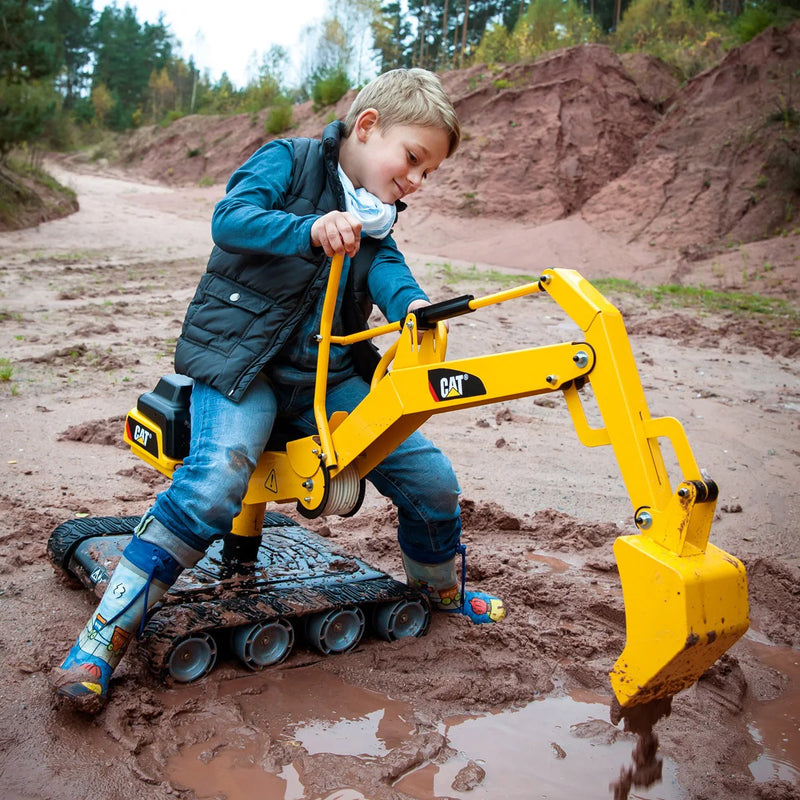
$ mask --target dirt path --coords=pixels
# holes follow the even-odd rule
[[[58,663],[94,605],[87,592],[70,589],[56,577],[44,554],[53,527],[77,515],[141,514],[163,482],[121,447],[121,416],[171,365],[172,346],[209,248],[208,218],[220,187],[179,191],[127,182],[119,176],[70,175],[82,208],[75,216],[28,231],[0,235],[0,358],[12,375],[0,383],[0,511],[0,700],[0,796],[11,798],[153,797],[302,798],[608,798],[608,785],[629,762],[633,739],[608,723],[608,672],[624,643],[623,607],[611,547],[616,535],[632,532],[630,503],[609,448],[582,448],[559,395],[436,416],[424,429],[452,457],[463,487],[470,584],[501,594],[512,610],[507,623],[476,629],[460,618],[436,619],[426,638],[389,644],[366,640],[353,654],[321,659],[300,649],[281,667],[255,676],[226,661],[198,685],[163,687],[134,653],[118,671],[112,704],[91,722],[51,707],[46,674]],[[642,798],[800,798],[800,706],[797,477],[800,464],[800,369],[761,325],[667,309],[648,309],[625,297],[615,299],[625,315],[651,412],[681,419],[698,460],[720,484],[721,495],[711,541],[746,561],[754,627],[700,684],[676,697],[672,715],[657,726],[665,762],[663,783],[631,795]],[[570,340],[576,328],[543,296],[502,304],[453,322],[449,355],[456,356]],[[397,576],[400,570],[390,508],[371,492],[358,516],[316,524],[338,546]],[[499,288],[468,263],[411,258],[434,300],[465,291],[479,295]],[[589,277],[606,269],[610,251],[631,275],[648,267],[636,253],[573,223],[569,252],[583,253],[579,269]],[[492,242],[474,243],[475,260],[504,272],[537,271],[551,263],[544,233],[529,269],[488,258]]]

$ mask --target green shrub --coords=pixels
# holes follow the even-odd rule
[[[749,6],[737,17],[733,26],[733,30],[739,43],[743,44],[749,41],[775,22],[775,13],[767,8],[762,6]]]
[[[508,63],[512,54],[511,36],[505,26],[501,23],[494,23],[489,26],[483,36],[475,55],[475,62],[489,64]],[[475,88],[477,80],[474,85],[470,83],[470,88]]]
[[[599,30],[592,16],[575,0],[533,0],[522,18],[517,23],[512,34],[511,51],[517,61],[535,58],[543,53],[566,47],[597,41],[599,37]]]
[[[336,67],[319,72],[313,79],[311,95],[315,109],[317,109],[334,104],[345,95],[350,88],[350,82],[346,72],[342,67]]]
[[[700,3],[691,3],[687,0],[632,0],[621,21],[614,38],[617,47],[624,51],[641,51],[660,59],[674,70],[683,80],[687,80],[719,62],[723,52],[731,42],[723,17]]]
[[[293,119],[293,107],[290,102],[286,101],[277,104],[270,108],[265,123],[266,134],[277,135],[284,132],[291,126]]]

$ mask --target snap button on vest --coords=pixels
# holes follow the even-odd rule
[[[231,302],[237,302],[240,298],[240,294],[241,293],[235,292],[231,294],[229,298]]]

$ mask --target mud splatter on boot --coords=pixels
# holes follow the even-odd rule
[[[499,622],[506,617],[505,605],[501,599],[488,593],[468,591],[459,583],[456,567],[456,557],[440,564],[426,564],[416,561],[403,552],[402,558],[409,585],[426,593],[430,600],[434,610],[463,614],[476,624]]]
[[[139,634],[146,611],[157,602],[174,582],[184,567],[159,546],[144,542],[135,535],[126,548],[97,609],[79,635],[76,642],[61,665],[51,673],[50,682],[57,696],[63,698],[77,709],[89,713],[97,713],[107,701],[110,678],[133,638]]]

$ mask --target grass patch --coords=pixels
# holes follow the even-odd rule
[[[11,380],[14,371],[14,367],[13,367],[8,359],[4,358],[0,358],[0,382],[6,382]]]
[[[77,198],[74,191],[61,185],[51,176],[32,164],[9,158],[0,164],[0,230],[16,230],[68,215],[78,210]]]
[[[781,321],[782,325],[788,322],[791,335],[800,337],[800,308],[783,298],[736,291],[722,291],[699,287],[664,284],[653,287],[646,287],[626,279],[610,277],[596,279],[589,282],[603,295],[624,294],[638,297],[654,308],[666,307],[684,309],[694,309],[704,312],[728,312],[745,316],[760,316]],[[480,270],[475,266],[460,269],[446,262],[441,264],[429,263],[439,277],[448,285],[464,282],[479,283],[497,289],[505,289],[537,281],[539,276],[504,273],[494,269]]]
[[[732,291],[720,291],[700,287],[669,285],[661,285],[654,287],[644,287],[626,279],[610,278],[591,280],[592,285],[602,293],[610,293],[614,292],[634,295],[643,299],[655,307],[667,305],[676,308],[694,308],[714,312],[731,312],[751,315],[755,314],[788,319],[800,326],[800,309],[783,298],[769,297],[757,294]]]
[[[490,284],[495,287],[508,288],[538,281],[538,276],[504,273],[494,269],[480,270],[474,265],[467,268],[457,268],[448,262],[441,264],[428,264],[436,269],[438,274],[446,284],[450,285],[461,282],[474,282],[484,284]]]

